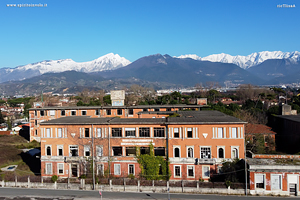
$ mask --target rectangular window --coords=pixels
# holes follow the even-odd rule
[[[72,110],[71,113],[72,116],[76,116],[76,110]]]
[[[125,128],[125,133],[126,137],[135,137],[136,135],[136,129],[134,128]]]
[[[120,164],[114,164],[114,175],[121,175],[121,173]]]
[[[232,138],[237,138],[237,128],[232,128],[231,133],[232,134]]]
[[[70,155],[71,157],[78,156],[78,146],[74,145],[72,145],[69,147],[70,151]]]
[[[136,147],[126,147],[126,156],[135,156],[136,154]]]
[[[150,154],[150,147],[140,147],[140,153],[141,155],[146,154]]]
[[[98,164],[97,167],[97,175],[99,175],[103,176],[104,174],[104,165],[102,164]]]
[[[107,115],[111,115],[111,109],[107,109],[106,112]]]
[[[122,128],[112,128],[112,137],[122,137]]]
[[[38,133],[36,129],[35,132],[36,137]]]
[[[154,137],[165,137],[164,128],[154,128]]]
[[[35,120],[35,126],[37,126],[38,122],[37,124],[37,120]]]
[[[46,137],[49,138],[51,137],[51,132],[50,128],[47,128],[46,131]]]
[[[128,167],[128,174],[130,174],[134,175],[134,165],[133,164],[129,164]]]
[[[158,108],[154,108],[155,113],[156,112],[159,112],[161,110]]]
[[[58,156],[63,156],[63,146],[58,146]]]
[[[218,138],[223,138],[224,137],[223,134],[223,128],[218,128]]]
[[[147,108],[143,108],[143,112],[147,112],[149,110]]]
[[[101,136],[101,128],[97,128],[96,131],[96,137],[100,138]]]
[[[174,166],[174,176],[177,177],[181,177],[181,166]]]
[[[52,163],[46,163],[46,174],[51,175],[52,173]]]
[[[91,155],[90,148],[90,146],[85,145],[84,148],[84,156],[88,156],[87,157]]]
[[[100,110],[98,109],[95,110],[95,115],[99,116],[100,114]]]
[[[65,116],[65,110],[61,110],[61,116]]]
[[[58,132],[57,138],[58,136],[58,138],[62,138],[62,128],[58,128],[57,130]]]
[[[103,155],[103,146],[96,146],[96,154],[98,157],[102,157]]]
[[[187,137],[189,138],[193,138],[193,135],[192,128],[188,128],[187,131]]]
[[[265,179],[264,174],[255,174],[255,182],[256,188],[264,189],[265,187]]]
[[[128,112],[129,115],[133,115],[134,114],[133,109],[129,109]]]
[[[81,115],[83,116],[87,115],[87,111],[83,110],[82,112],[81,110]]]
[[[122,156],[122,147],[112,147],[113,152],[113,156]]]
[[[179,128],[174,128],[174,138],[179,138]]]
[[[90,129],[88,128],[84,128],[84,137],[88,137],[86,138],[90,137]]]
[[[62,163],[58,163],[58,174],[60,175],[64,174],[64,164]]]
[[[165,156],[165,147],[155,147],[154,150],[154,155],[157,156]]]
[[[200,152],[201,158],[202,159],[210,159],[211,157],[211,148],[209,147],[201,147],[200,151],[202,152]]]
[[[188,177],[194,177],[194,167],[192,166],[187,166],[187,169]]]
[[[203,178],[210,178],[210,167],[208,166],[203,166],[202,168],[203,174]]]
[[[117,109],[117,115],[122,115],[122,109]]]
[[[282,175],[278,174],[272,174],[271,177],[271,186],[272,190],[280,190],[282,189],[281,186]]]
[[[171,108],[167,108],[166,111],[171,111]]]
[[[37,115],[37,111],[35,109],[34,114],[36,117]]]
[[[50,110],[49,112],[50,116],[55,116],[55,110]]]
[[[44,116],[45,115],[45,111],[43,110],[40,111],[40,116]]]
[[[139,137],[150,137],[150,128],[146,127],[140,127],[139,130]]]

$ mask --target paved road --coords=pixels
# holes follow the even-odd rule
[[[85,199],[90,200],[101,199],[99,191],[90,191],[68,190],[50,190],[42,189],[8,188],[0,188],[0,200],[12,199],[17,200],[50,200],[54,199],[61,200],[80,200]],[[102,192],[103,200],[113,199],[116,200],[124,200],[126,199],[133,200],[137,199],[142,200],[163,200],[161,199],[168,200],[168,194],[156,193],[142,193],[120,192]],[[276,198],[276,200],[282,200],[287,198],[270,197],[238,196],[237,195],[233,196],[210,195],[188,194],[178,194],[170,193],[170,199],[175,200],[193,199],[204,200],[234,200],[243,199],[243,200],[256,198],[257,199],[270,200]]]

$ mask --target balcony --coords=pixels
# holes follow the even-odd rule
[[[73,162],[71,163],[75,162],[86,161],[88,160],[88,157],[76,156],[72,156],[70,157],[65,157],[64,160],[66,162],[71,162],[69,163]]]
[[[196,158],[196,164],[215,164],[216,162],[216,160],[215,159],[205,158]]]

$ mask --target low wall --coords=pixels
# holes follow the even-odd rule
[[[16,182],[18,181],[12,182],[0,181],[0,187],[16,187],[29,188],[52,189],[58,189],[62,190],[66,189],[77,190],[93,190],[93,184],[85,184],[85,180],[83,180],[79,183],[49,183],[31,182],[28,178],[28,182]],[[113,185],[111,179],[108,185],[103,185],[95,184],[95,190],[107,191],[124,192],[143,192],[167,193],[168,191],[169,182],[167,182],[167,186],[141,186],[139,180],[137,185]],[[169,187],[169,193],[187,193],[210,194],[224,194],[245,195],[245,189],[241,189],[219,188],[203,188],[199,187],[199,182],[196,187]]]

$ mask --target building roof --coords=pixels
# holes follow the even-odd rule
[[[300,172],[300,160],[296,159],[263,159],[247,158],[247,162],[249,165],[249,171],[266,172]]]
[[[276,117],[288,120],[296,122],[299,122],[300,124],[300,115],[277,115]]]
[[[218,111],[181,111],[176,113],[180,114],[178,117],[158,118],[120,118],[116,117],[104,118],[93,118],[89,116],[76,116],[64,117],[43,122],[39,123],[42,125],[66,124],[226,124],[230,123],[237,124],[245,124],[245,122],[236,118],[225,114]]]
[[[246,124],[245,129],[245,133],[248,134],[275,134],[277,133],[271,130],[272,128],[268,126],[261,124]]]
[[[81,110],[100,109],[120,109],[118,108],[125,109],[134,109],[153,108],[198,108],[207,106],[205,105],[193,105],[179,104],[175,104],[173,105],[146,105],[128,106],[77,106],[55,107],[51,107],[35,108],[31,108],[28,110],[77,110],[77,109]]]

